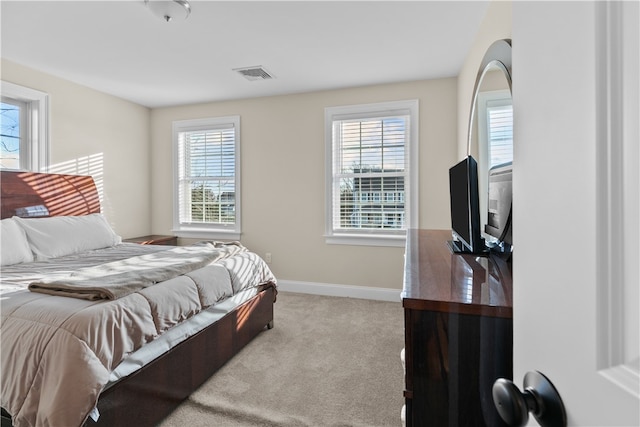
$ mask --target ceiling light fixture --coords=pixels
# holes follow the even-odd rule
[[[145,3],[154,14],[160,17],[166,22],[170,22],[174,20],[184,20],[190,15],[191,9],[189,2],[186,0],[145,0]]]

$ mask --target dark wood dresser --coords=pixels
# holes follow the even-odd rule
[[[452,237],[449,230],[409,230],[407,234],[404,279],[402,298],[405,315],[405,382],[406,426],[505,426],[493,404],[491,389],[496,378],[513,378],[512,346],[512,280],[510,263],[494,256],[459,255],[451,252],[446,243]]]

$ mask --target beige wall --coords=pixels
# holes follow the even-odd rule
[[[271,266],[278,278],[282,280],[401,289],[404,248],[328,245],[324,239],[324,190],[325,186],[324,141],[324,107],[410,99],[419,99],[420,117],[419,226],[425,228],[449,228],[448,167],[455,161],[457,153],[457,78],[442,79],[292,95],[156,109],[151,111],[152,229],[153,233],[168,233],[172,226],[172,150],[171,131],[172,121],[198,118],[237,115],[241,116],[242,194],[242,243],[262,255],[269,251],[274,259]]]
[[[76,174],[92,174],[102,192],[103,212],[118,234],[127,237],[150,233],[149,133],[150,110],[144,107],[19,65],[2,59],[1,79],[47,93],[50,99],[50,139],[52,172]]]
[[[467,146],[470,111],[474,85],[480,64],[488,47],[495,41],[501,39],[510,39],[512,32],[512,1],[500,0],[493,0],[489,7],[475,39],[474,43],[467,56],[458,76],[458,105],[457,109],[458,131],[458,158],[463,159],[467,153]]]

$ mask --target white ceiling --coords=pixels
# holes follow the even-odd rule
[[[105,1],[2,1],[0,5],[1,23],[1,54],[3,58],[152,108],[165,106],[331,89],[394,82],[457,76],[487,9],[489,1],[215,1],[191,0],[192,12],[188,19],[166,23],[149,10],[143,0]],[[261,65],[276,77],[271,80],[249,81],[232,69]]]

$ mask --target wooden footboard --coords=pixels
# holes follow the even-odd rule
[[[250,300],[241,305],[214,324],[188,339],[138,371],[111,387],[102,394],[97,405],[100,415],[97,423],[90,419],[85,423],[85,427],[100,426],[155,426],[179,405],[206,380],[244,347],[264,328],[273,326],[273,304],[275,300],[276,291],[274,286],[269,285]]]

